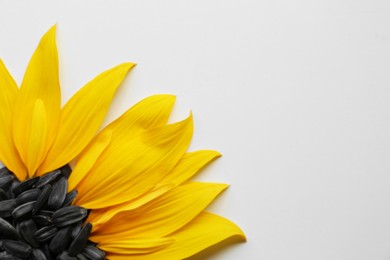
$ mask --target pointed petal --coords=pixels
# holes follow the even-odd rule
[[[146,193],[140,197],[132,201],[123,203],[118,205],[102,209],[92,210],[89,215],[87,221],[93,225],[93,230],[97,230],[103,225],[119,213],[125,211],[129,211],[134,210],[140,207],[171,190],[175,186],[172,184],[166,184],[154,188],[152,191]]]
[[[113,234],[120,234],[134,239],[141,238],[162,237],[171,234],[188,223],[209,205],[223,190],[227,188],[226,184],[203,183],[195,183],[197,182],[183,185],[176,188],[141,208],[132,213],[122,212],[113,218],[91,236],[92,241],[100,243],[107,240]]]
[[[161,182],[164,183],[174,183],[176,186],[191,178],[204,167],[211,162],[222,155],[219,152],[211,150],[200,150],[194,152],[186,153],[181,159],[175,167]]]
[[[27,167],[29,175],[31,178],[44,158],[43,156],[46,143],[47,131],[47,120],[45,108],[42,100],[38,99],[35,103],[32,116],[31,123],[31,128],[29,132],[30,136],[29,137],[29,141],[27,157]]]
[[[91,144],[80,155],[72,174],[78,176],[78,178],[68,180],[71,187],[75,187],[87,174],[90,169],[92,169],[92,165],[88,165],[88,167],[77,165],[80,164],[84,164],[85,161],[90,161],[90,159],[84,159],[84,157],[89,157],[93,154],[96,154],[94,143],[104,143],[108,132],[113,136],[111,147],[115,147],[127,140],[132,139],[140,132],[148,129],[154,127],[165,125],[168,119],[174,104],[175,97],[171,95],[155,95],[142,100],[109,125],[93,139]],[[93,165],[96,161],[94,159]]]
[[[93,209],[107,207],[130,201],[151,189],[172,169],[187,149],[191,139],[193,127],[192,122],[192,115],[188,119],[171,125],[151,129],[134,135],[122,140],[113,140],[93,168],[77,187],[80,195],[76,200],[77,204],[87,208]]]
[[[18,92],[18,88],[13,78],[9,73],[1,59],[0,61],[0,129],[0,159],[4,164],[7,167],[17,176],[19,180],[24,180],[27,176],[25,168],[14,145],[12,135],[12,122],[14,107],[14,103]]]
[[[123,260],[127,259],[138,260],[147,260],[151,259],[168,260],[175,260],[184,259],[193,255],[209,247],[219,243],[229,238],[235,237],[237,241],[245,241],[245,235],[238,226],[226,219],[210,213],[203,212],[195,219],[183,228],[169,236],[176,241],[173,244],[153,253],[141,255],[131,255],[117,254],[109,252],[107,256],[109,259],[116,260]]]
[[[124,63],[109,70],[101,74],[87,84],[70,99],[61,111],[61,123],[60,123],[57,136],[39,172],[42,173],[53,170],[62,166],[74,159],[87,145],[92,139],[100,127],[105,117],[110,105],[113,96],[130,69],[134,67],[135,63]]]
[[[26,129],[30,130],[32,121],[26,119],[31,118],[34,110],[36,100],[40,99],[45,107],[48,128],[45,145],[41,155],[36,155],[39,157],[44,157],[51,145],[56,135],[60,111],[60,91],[58,69],[58,58],[55,40],[55,34],[56,28],[52,27],[42,38],[28,65],[15,106],[13,126],[13,138],[17,149],[23,162],[27,165],[27,158],[30,133],[26,133]],[[30,172],[29,174],[35,174]]]

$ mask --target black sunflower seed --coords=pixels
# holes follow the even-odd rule
[[[0,188],[4,189],[10,186],[10,185],[14,179],[15,178],[11,175],[6,175],[1,177],[0,178]]]
[[[5,251],[13,255],[20,257],[29,257],[32,251],[32,248],[28,244],[21,241],[7,240],[6,239],[3,243],[3,248],[4,246]]]
[[[81,252],[87,243],[89,236],[92,230],[92,224],[88,223],[84,225],[84,226],[76,237],[73,241],[69,247],[68,251],[69,255],[74,256]]]
[[[70,177],[72,170],[70,166],[68,165],[70,164],[67,164],[60,168],[62,174],[68,179]]]
[[[87,210],[84,208],[77,206],[69,206],[60,209],[54,212],[53,216],[53,221],[56,226],[60,227],[64,227],[68,225],[70,225],[79,221],[83,219],[87,216]]]
[[[2,189],[0,189],[0,201],[3,200],[7,199],[7,197],[6,192]]]
[[[31,215],[32,213],[32,209],[33,209],[36,202],[35,201],[31,201],[21,205],[15,208],[12,213],[13,217],[18,220],[23,219]]]
[[[49,246],[50,251],[58,254],[65,250],[68,246],[70,238],[71,232],[71,226],[67,226],[67,227],[60,229],[55,235],[52,239]]]
[[[0,252],[0,260],[22,260],[22,258],[20,258],[14,255],[8,253],[4,251],[5,252]]]
[[[71,238],[73,239],[77,238],[76,237],[79,233],[81,231],[83,222],[81,221],[78,222],[74,224],[73,225],[71,234]]]
[[[45,244],[41,246],[40,249],[44,254],[48,260],[56,259],[54,258],[56,257],[52,255],[49,249],[49,245],[47,244]]]
[[[65,177],[61,177],[54,185],[48,201],[48,207],[55,210],[60,208],[64,202],[65,198],[67,193],[68,183],[67,179]]]
[[[23,239],[32,246],[36,248],[40,246],[35,238],[34,234],[37,230],[37,227],[35,223],[32,219],[30,219],[20,223],[19,228],[19,232]]]
[[[16,197],[16,204],[19,205],[23,204],[28,202],[37,200],[38,197],[41,191],[38,189],[31,189],[26,191],[25,191]]]
[[[48,225],[50,226],[46,226],[38,230],[34,233],[34,235],[38,242],[43,242],[48,240],[53,237],[56,233],[57,232],[57,228],[53,225]]]
[[[16,207],[17,205],[15,199],[8,199],[10,200],[6,200],[0,201],[0,217],[9,217],[11,216],[13,211]]]
[[[37,188],[41,188],[47,184],[54,182],[61,174],[61,170],[57,169],[59,170],[56,170],[46,174],[40,178],[38,182],[34,185],[36,189]]]
[[[79,260],[90,260],[88,258],[81,253],[80,253],[76,255],[76,258]]]
[[[34,215],[33,217],[32,215],[32,219],[36,224],[37,226],[42,227],[47,226],[53,224],[53,221],[51,217],[44,215]]]
[[[0,216],[0,237],[6,238],[9,239],[13,239],[18,240],[19,238],[18,232],[16,230],[12,225],[2,218]]]
[[[96,247],[91,245],[87,245],[82,252],[82,254],[88,258],[88,259],[93,260],[104,260],[106,255],[105,256],[105,252]]]
[[[7,175],[11,175],[11,173],[6,167],[2,167],[1,169],[0,167],[0,177],[7,176]]]
[[[47,258],[45,254],[44,254],[42,250],[38,249],[33,249],[32,252],[31,256],[32,260],[47,260]]]
[[[60,260],[77,260],[77,258],[75,257],[70,256],[66,251],[63,252],[55,259]]]
[[[31,213],[35,215],[39,209],[41,209],[43,206],[47,201],[52,191],[52,187],[50,184],[46,184],[48,185],[45,185],[38,197],[35,205]]]
[[[39,177],[35,177],[26,180],[20,183],[14,188],[13,189],[13,193],[16,195],[18,195],[23,192],[33,187],[33,186],[39,179]]]
[[[73,190],[67,194],[65,198],[65,200],[62,206],[63,207],[70,206],[74,200],[77,196],[78,194],[77,190]]]

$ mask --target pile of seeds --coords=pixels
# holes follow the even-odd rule
[[[77,194],[76,190],[67,193],[68,185],[68,178],[71,173],[71,168],[67,165],[61,168],[40,177],[35,177],[21,182],[6,168],[0,168],[0,259],[31,259],[44,260],[48,259],[69,260],[73,259],[86,260],[98,260],[105,259],[105,253],[97,248],[95,244],[88,240],[93,226],[89,223],[84,223],[89,213],[86,209],[75,205],[71,205]]]

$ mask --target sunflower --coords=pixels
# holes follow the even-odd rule
[[[19,88],[0,59],[0,159],[5,166],[0,172],[0,259],[170,259],[181,259],[189,257],[228,238],[246,239],[243,233],[236,225],[224,218],[203,210],[226,188],[225,184],[194,182],[189,181],[197,172],[220,155],[217,151],[205,150],[186,152],[192,138],[193,126],[192,115],[178,123],[166,124],[176,98],[171,95],[155,95],[142,100],[106,127],[99,131],[115,92],[127,74],[136,64],[124,63],[104,72],[85,85],[61,109],[61,102],[57,52],[54,25],[42,38],[28,65],[24,78]]]

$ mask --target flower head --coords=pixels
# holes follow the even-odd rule
[[[103,72],[83,87],[61,108],[61,102],[57,51],[55,39],[56,28],[52,27],[42,38],[28,66],[20,88],[19,88],[0,59],[0,159],[6,167],[0,170],[0,239],[4,256],[13,255],[23,259],[45,259],[55,254],[60,259],[71,259],[76,256],[82,259],[183,259],[230,237],[245,238],[241,230],[232,222],[203,210],[228,186],[223,184],[195,182],[189,182],[190,178],[211,161],[220,156],[219,152],[208,150],[187,152],[193,132],[193,122],[191,114],[186,120],[172,124],[166,124],[175,100],[173,95],[155,95],[142,100],[101,131],[99,130],[115,92],[129,71],[134,67],[135,63],[125,63]]]

